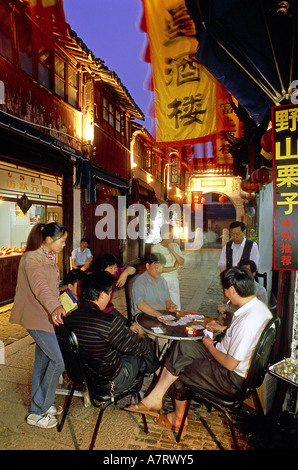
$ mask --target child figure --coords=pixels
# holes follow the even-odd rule
[[[74,310],[78,308],[78,303],[80,298],[81,284],[82,279],[86,276],[85,272],[80,269],[73,269],[68,273],[66,278],[67,290],[60,295],[60,299],[63,306],[65,310],[67,315]]]
[[[133,275],[136,271],[135,267],[130,266],[119,268],[117,264],[117,260],[115,256],[111,254],[107,253],[99,256],[96,261],[95,269],[101,271],[106,271],[113,275],[115,279],[115,287],[114,287],[113,287],[110,299],[104,311],[106,313],[110,313],[114,308],[113,304],[112,299],[115,293],[115,288],[116,287],[120,288],[124,286],[127,280],[128,276]]]

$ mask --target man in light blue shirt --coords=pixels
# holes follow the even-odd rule
[[[166,281],[160,276],[162,267],[158,261],[158,257],[154,254],[149,254],[146,259],[146,271],[137,277],[133,283],[132,287],[133,315],[135,315],[140,312],[157,317],[161,316],[161,310],[166,310],[170,312],[176,311],[177,307],[171,300],[169,290]]]
[[[89,239],[87,238],[82,238],[80,242],[80,246],[72,251],[72,265],[73,269],[80,269],[84,271],[88,271],[92,262],[93,258],[92,254],[89,248],[88,249],[89,243]]]

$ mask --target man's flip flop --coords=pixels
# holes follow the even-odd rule
[[[155,417],[154,420],[155,423],[160,426],[171,430],[177,432],[179,431],[180,427],[181,426],[174,426],[170,421],[167,414],[160,414],[158,418]],[[183,430],[185,430],[187,426],[188,425],[184,425]]]
[[[146,407],[141,400],[140,402],[136,404],[132,404],[124,408],[124,410],[137,413],[151,416],[155,418],[158,418],[160,415],[157,411],[151,410]]]

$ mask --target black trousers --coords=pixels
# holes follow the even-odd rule
[[[97,384],[95,380],[93,380],[92,388],[95,396],[103,393],[110,392],[112,384],[113,382],[113,388],[115,392],[121,392],[130,387],[138,376],[147,373],[153,373],[161,366],[156,356],[150,340],[149,338],[145,338],[148,342],[149,352],[141,356],[137,356],[123,355],[121,358],[122,366],[120,371],[116,377],[108,383],[106,385],[101,383]]]
[[[238,395],[244,380],[245,379],[233,371],[229,371],[218,363],[208,351],[201,341],[181,341],[174,342],[165,360],[164,365],[172,375],[179,377],[170,388],[170,393],[176,400],[187,400],[188,394],[183,384],[189,385],[198,386],[228,397]]]

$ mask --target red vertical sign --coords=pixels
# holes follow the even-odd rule
[[[274,268],[285,270],[298,270],[298,105],[286,105],[272,108],[273,142],[273,148],[274,158],[273,163],[274,185]]]

